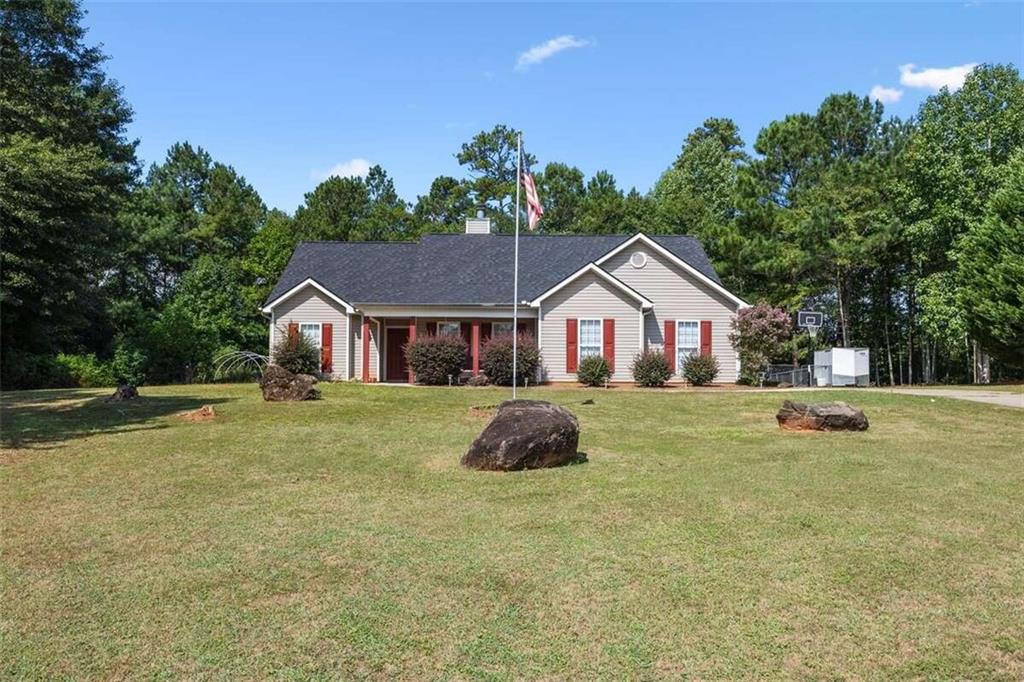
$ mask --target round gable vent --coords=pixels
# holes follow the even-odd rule
[[[646,253],[639,251],[632,253],[630,258],[630,262],[633,267],[638,269],[644,267],[647,263],[648,259]]]

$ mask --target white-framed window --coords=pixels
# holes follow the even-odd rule
[[[699,321],[689,320],[682,320],[677,322],[677,336],[676,340],[677,352],[677,360],[676,367],[681,370],[685,359],[692,354],[699,352]]]
[[[322,339],[320,323],[300,323],[299,328],[300,333],[313,345],[318,348],[320,348]]]
[[[447,322],[438,322],[437,327],[437,336],[460,336],[460,322]]]
[[[492,336],[496,337],[501,336],[512,335],[514,330],[513,322],[494,322],[492,325]]]
[[[578,322],[578,329],[579,337],[578,344],[580,361],[589,356],[594,355],[601,355],[603,342],[603,321],[600,319],[580,319]]]

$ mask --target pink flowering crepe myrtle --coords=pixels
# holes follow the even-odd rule
[[[774,307],[767,303],[761,302],[753,306],[740,310],[732,322],[733,331],[729,336],[730,341],[739,354],[744,375],[752,376],[764,369],[772,359],[782,352],[784,344],[792,337],[792,321],[790,315],[783,309]]]

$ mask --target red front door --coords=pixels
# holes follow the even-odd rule
[[[408,368],[405,357],[404,347],[408,340],[409,334],[408,327],[391,327],[386,329],[386,380],[390,382],[408,382]]]

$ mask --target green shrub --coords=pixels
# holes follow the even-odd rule
[[[684,361],[682,371],[683,376],[691,385],[700,386],[713,382],[719,373],[719,364],[716,357],[712,355],[691,354]]]
[[[73,386],[88,388],[95,388],[112,386],[116,383],[111,366],[98,360],[95,354],[85,354],[77,355],[60,353],[55,359],[57,365],[65,370],[67,374],[71,379]]]
[[[274,346],[272,354],[272,363],[277,365],[295,374],[318,374],[321,366],[321,353],[319,348],[312,343],[301,333],[296,334],[295,339],[290,339],[286,327],[279,333],[280,337]]]
[[[457,385],[468,351],[468,345],[461,336],[435,335],[424,335],[405,345],[405,355],[408,365],[413,372],[418,383],[430,385],[446,385],[450,382]]]
[[[187,383],[208,378],[213,355],[217,344],[216,331],[209,326],[201,324],[186,310],[172,301],[161,312],[150,328],[144,340],[144,344],[148,360],[147,377],[150,383]]]
[[[577,378],[580,383],[593,387],[602,386],[610,379],[612,372],[606,360],[600,355],[590,355],[580,361],[577,373]]]
[[[115,382],[119,383],[123,382],[138,387],[145,383],[148,360],[144,352],[130,344],[121,343],[117,346],[114,356],[110,363],[110,369]]]
[[[649,387],[661,387],[670,379],[672,374],[667,356],[661,351],[651,349],[639,354],[634,358],[632,371],[635,382],[640,386]]]
[[[513,336],[508,334],[492,337],[485,342],[481,350],[481,368],[492,384],[505,386],[512,386],[513,372],[512,368],[513,348]],[[528,380],[535,380],[535,376],[540,363],[540,353],[532,334],[520,333],[517,338],[516,365],[517,385],[525,385]]]
[[[4,390],[72,387],[76,385],[65,367],[57,363],[54,356],[29,353],[14,349],[4,351],[0,359],[0,372],[2,376],[0,384]]]

